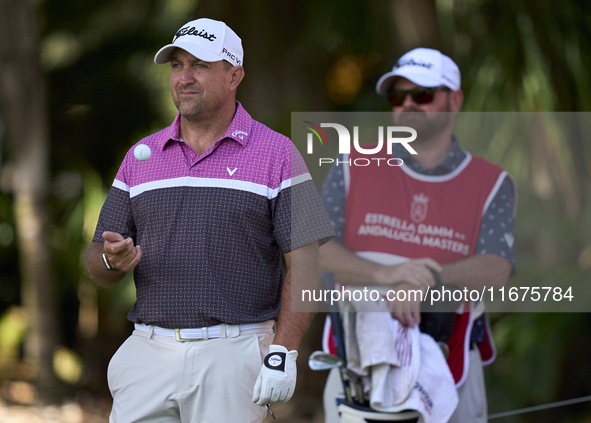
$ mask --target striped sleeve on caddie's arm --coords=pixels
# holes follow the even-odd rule
[[[281,175],[281,188],[273,206],[273,220],[278,243],[283,253],[296,249],[316,240],[321,245],[334,236],[334,231],[311,176],[301,155],[295,146],[289,140],[283,153]]]
[[[93,239],[93,242],[105,242],[102,236],[102,232],[109,231],[121,234],[125,238],[132,238],[136,243],[136,231],[131,208],[129,179],[127,173],[127,165],[129,161],[130,152],[128,152],[123,162],[118,171],[101,210]]]

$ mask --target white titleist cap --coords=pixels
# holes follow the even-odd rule
[[[205,18],[189,22],[179,29],[174,36],[171,44],[165,46],[159,50],[154,59],[155,64],[163,64],[169,62],[175,49],[180,48],[188,52],[197,58],[209,62],[213,62],[222,60],[226,60],[234,66],[243,66],[243,50],[241,40],[234,31],[223,22]]]
[[[386,95],[391,88],[394,82],[396,77],[403,77],[420,86],[429,87],[445,86],[454,91],[460,89],[461,83],[461,76],[459,68],[452,59],[437,50],[425,48],[417,48],[405,54],[398,60],[391,71],[383,75],[378,81],[376,85],[376,92],[381,95]]]

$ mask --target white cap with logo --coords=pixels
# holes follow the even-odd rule
[[[234,31],[223,22],[205,18],[201,18],[187,23],[177,31],[173,38],[172,43],[165,46],[159,50],[155,56],[154,61],[157,64],[163,64],[169,62],[175,49],[180,48],[188,52],[197,58],[209,62],[213,62],[222,60],[226,60],[234,66],[243,66],[243,50],[241,40]]]
[[[403,55],[396,63],[391,71],[383,75],[378,81],[376,85],[376,92],[380,95],[386,95],[391,88],[394,82],[396,77],[403,77],[420,86],[425,87],[430,87],[445,86],[454,91],[460,89],[461,83],[461,76],[459,68],[452,59],[437,50],[425,48],[416,48]]]

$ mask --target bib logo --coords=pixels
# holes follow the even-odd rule
[[[302,122],[310,126],[302,126],[312,132],[307,134],[307,154],[313,154],[313,142],[315,134],[322,146],[325,142],[328,146],[328,140],[326,134],[321,128],[334,128],[337,132],[338,138],[339,154],[344,155],[350,154],[351,150],[351,135],[349,131],[345,126],[335,123],[321,123],[319,126],[307,121]],[[418,153],[408,144],[417,138],[417,134],[416,130],[410,127],[396,126],[388,126],[386,129],[386,138],[385,140],[388,156],[392,156],[393,145],[397,143],[401,144],[409,153],[414,155]],[[373,155],[378,153],[382,150],[384,143],[384,126],[378,126],[378,145],[372,148],[365,148],[360,145],[359,140],[359,126],[353,126],[353,145],[356,151],[364,155]],[[346,163],[350,166],[368,166],[373,162],[379,166],[381,161],[385,162],[389,166],[401,166],[404,160],[397,158],[369,158],[363,157],[343,161],[336,159],[336,166]],[[329,158],[319,158],[319,165],[335,163],[335,159]],[[395,133],[409,133],[410,137],[394,137]]]
[[[425,194],[421,193],[413,196],[413,201],[411,205],[410,214],[411,220],[416,223],[419,223],[424,221],[427,215],[428,207],[428,203],[429,199]]]

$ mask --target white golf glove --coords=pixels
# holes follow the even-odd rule
[[[269,353],[265,358],[256,382],[252,402],[262,406],[275,403],[285,403],[290,400],[295,389],[297,373],[296,362],[298,354],[296,350],[288,351],[285,347],[278,345],[270,345],[269,349]]]

